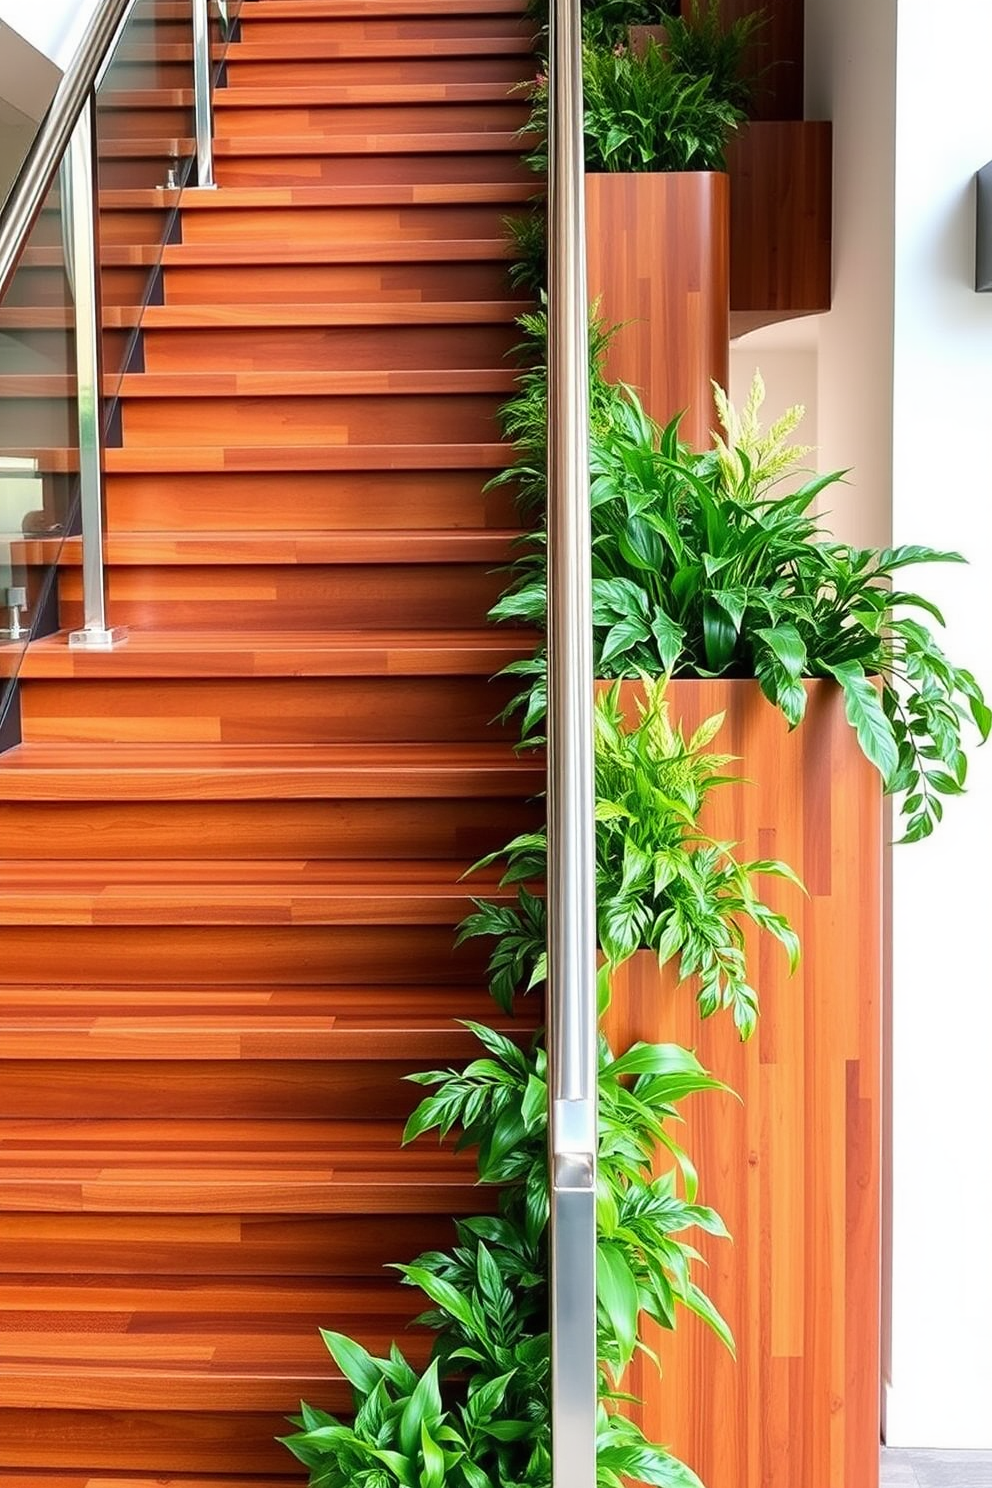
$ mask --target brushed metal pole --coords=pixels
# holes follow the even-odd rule
[[[551,1243],[552,1488],[595,1488],[597,1387],[596,1292],[597,1047],[591,536],[589,499],[588,314],[585,254],[584,165],[581,23],[578,0],[558,0],[551,8],[549,69],[548,340],[548,954],[550,1101]]]
[[[98,240],[98,204],[95,147],[95,96],[91,93],[78,118],[69,144],[71,280],[74,290],[80,501],[82,530],[84,623],[82,629],[69,633],[69,648],[110,649],[127,637],[126,628],[108,626],[107,617],[103,547],[102,324]]]
[[[208,10],[208,0],[192,0],[193,69],[197,168],[197,183],[200,188],[214,188],[212,111],[211,82],[210,34]]]

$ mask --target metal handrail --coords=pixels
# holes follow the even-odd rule
[[[106,54],[117,36],[121,21],[132,0],[103,0],[86,29],[78,47],[66,70],[4,206],[0,230],[0,301],[6,292],[24,246],[52,185],[76,124],[89,97]]]
[[[596,1211],[598,1016],[596,989],[596,944],[591,535],[589,496],[589,356],[585,237],[583,112],[581,21],[578,0],[554,0],[551,10],[549,66],[548,345],[548,957],[550,1091],[552,1444],[554,1488],[595,1488],[597,1388],[596,1311]]]

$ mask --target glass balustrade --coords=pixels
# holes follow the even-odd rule
[[[102,567],[103,493],[102,450],[120,443],[119,390],[124,372],[140,367],[140,319],[146,306],[161,299],[163,247],[176,239],[180,189],[197,185],[195,0],[133,0],[99,66],[81,122],[19,252],[0,302],[0,747],[13,736],[9,714],[20,664],[30,639],[68,629],[74,643],[110,644],[114,638],[107,612]],[[227,45],[236,33],[238,4],[210,1],[201,71],[210,93],[221,75]]]

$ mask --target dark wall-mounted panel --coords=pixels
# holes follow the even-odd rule
[[[832,169],[832,126],[829,122],[763,121],[745,126],[727,150],[731,187],[731,331],[735,336],[771,322],[829,310],[831,298]]]
[[[976,181],[976,268],[975,289],[980,292],[992,291],[992,161],[977,172]]]

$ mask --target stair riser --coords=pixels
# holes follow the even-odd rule
[[[177,1472],[284,1474],[293,1469],[289,1454],[275,1439],[291,1430],[279,1406],[268,1412],[214,1414],[208,1406],[196,1412],[115,1409],[66,1410],[53,1407],[50,1396],[37,1410],[0,1407],[0,1468],[55,1468],[83,1463],[95,1469],[123,1471],[149,1469],[159,1474]],[[336,1386],[317,1390],[321,1406],[348,1411],[351,1403]],[[141,1387],[154,1398],[154,1382],[144,1381]],[[297,1481],[306,1483],[306,1470],[301,1468]],[[107,1484],[94,1484],[92,1488],[108,1488]],[[298,1400],[286,1410],[298,1409]]]
[[[500,56],[436,57],[312,60],[232,60],[227,69],[228,86],[233,90],[239,87],[277,87],[288,93],[298,86],[339,86],[353,84],[406,84],[422,82],[483,83],[517,83],[526,72],[526,62],[518,55]],[[150,83],[144,80],[142,86],[180,86],[177,82]]]
[[[490,262],[373,264],[286,265],[178,268],[167,268],[164,278],[166,304],[279,304],[360,303],[497,300],[511,298],[507,260],[499,259]]]
[[[168,475],[110,475],[107,480],[107,519],[109,531],[152,532],[164,530],[190,532],[329,531],[365,529],[379,531],[457,527],[468,529],[513,527],[517,520],[511,494],[506,489],[482,493],[486,473],[454,471],[422,472],[385,471],[379,472],[303,472],[290,479],[265,473],[191,474],[179,481]]]
[[[405,1120],[418,1102],[421,1092],[402,1078],[410,1072],[435,1066],[410,1060],[385,1063],[326,1061],[215,1061],[191,1059],[187,1061],[102,1061],[4,1060],[0,1088],[0,1120],[117,1119],[348,1120],[357,1121]],[[159,1176],[191,1177],[201,1159],[195,1152],[159,1167]],[[18,1183],[0,1150],[0,1174],[4,1185]],[[418,1170],[417,1153],[410,1153],[410,1173]],[[49,1163],[39,1163],[39,1178],[44,1179]],[[318,1156],[312,1167],[324,1167]],[[11,1207],[0,1194],[0,1205]]]
[[[504,217],[520,206],[511,202],[504,204],[419,204],[293,207],[264,206],[230,207],[186,211],[182,217],[183,242],[216,244],[269,243],[283,247],[288,241],[297,246],[321,246],[337,243],[392,241],[443,241],[481,238],[494,241],[505,237]]]
[[[472,861],[497,848],[511,836],[537,827],[542,812],[524,801],[503,798],[477,800],[220,801],[112,802],[0,802],[0,841],[18,844],[21,857],[32,860],[145,859],[277,859],[289,856],[316,859],[419,859]]]
[[[103,740],[108,742],[347,743],[378,742],[482,742],[517,737],[512,723],[501,730],[491,722],[514,693],[510,685],[490,682],[486,677],[421,677],[276,678],[265,682],[266,711],[259,710],[259,683],[247,678],[100,681],[24,680],[21,685],[22,735],[25,741]]]
[[[260,20],[253,17],[249,5],[242,22],[241,42],[254,48],[288,42],[313,42],[316,46],[371,41],[404,41],[449,38],[456,39],[475,38],[533,37],[534,23],[519,15],[464,16],[457,11],[449,15],[395,18],[387,16],[363,18],[322,17]]]
[[[369,1214],[333,1216],[179,1215],[138,1217],[123,1215],[43,1215],[0,1213],[0,1269],[7,1277],[80,1272],[112,1276],[165,1274],[187,1276],[348,1276],[381,1278],[382,1269],[399,1256],[449,1245],[453,1231],[448,1216]],[[480,1214],[489,1211],[491,1194],[477,1190],[473,1196]]]
[[[250,613],[254,624],[267,630],[381,628],[400,616],[413,629],[472,628],[485,626],[487,611],[505,585],[505,577],[482,565],[392,565],[339,566],[149,567],[111,568],[108,572],[108,599],[115,622],[141,629],[181,630],[195,627],[217,632],[243,626],[245,613]],[[64,629],[79,625],[82,613],[82,574],[74,568],[60,575],[60,619]]]
[[[113,86],[115,91],[152,91],[178,89],[188,89],[192,87],[192,69],[189,61],[160,59],[156,61],[119,58],[114,63]]]
[[[4,300],[5,306],[64,306],[71,303],[64,271],[59,267],[19,268]],[[129,304],[140,303],[148,278],[148,271],[142,268],[114,267],[103,266],[101,277],[101,291],[105,304]]]
[[[217,134],[220,139],[269,139],[282,136],[317,135],[329,136],[371,134],[379,137],[391,134],[477,133],[486,131],[509,132],[522,129],[529,120],[530,110],[526,102],[511,97],[504,101],[470,102],[442,102],[426,104],[383,104],[377,107],[358,104],[235,108],[225,107],[217,111]]]
[[[34,330],[19,330],[9,333],[11,345],[10,360],[12,365],[30,365],[38,374],[71,376],[75,374],[75,362],[72,336],[64,329],[38,329]],[[129,331],[104,329],[102,341],[105,369],[119,367],[124,359],[131,336]],[[11,442],[21,447],[24,442],[19,435]],[[74,447],[78,436],[74,436],[71,443]],[[65,445],[47,446],[62,449]]]
[[[194,366],[201,372],[253,370],[275,372],[285,371],[378,370],[472,369],[498,365],[520,339],[519,328],[512,324],[456,325],[431,326],[260,327],[146,331],[142,337],[146,372],[180,372]],[[467,438],[449,413],[445,434],[463,439]],[[371,442],[380,443],[385,432],[400,436],[378,424]],[[320,427],[319,442],[326,441],[327,428]],[[418,433],[412,442],[425,443],[430,441]],[[487,422],[487,439],[492,437],[491,423]],[[219,436],[207,443],[224,444]],[[425,484],[434,477],[425,474],[421,478]]]
[[[138,987],[201,983],[206,975],[217,986],[242,986],[253,983],[277,986],[374,985],[460,985],[483,980],[487,953],[480,943],[470,943],[453,952],[449,926],[362,927],[332,926],[276,927],[188,926],[179,933],[171,927],[126,926],[4,927],[0,987],[35,981],[42,965],[52,983]]]
[[[123,408],[124,443],[131,448],[177,444],[200,446],[302,444],[444,443],[450,441],[487,443],[500,439],[497,415],[502,399],[499,395],[473,394],[462,395],[440,394],[419,396],[220,398],[174,398],[125,400]],[[0,413],[0,435],[9,426]],[[11,400],[16,418],[19,400]]]
[[[188,138],[194,136],[194,114],[192,108],[181,105],[162,107],[100,107],[98,111],[98,136],[101,142],[115,140],[165,138]]]
[[[517,152],[391,154],[378,152],[374,154],[344,155],[267,156],[218,159],[215,174],[220,187],[284,185],[322,186],[396,184],[416,185],[453,182],[526,183],[532,176]]]

